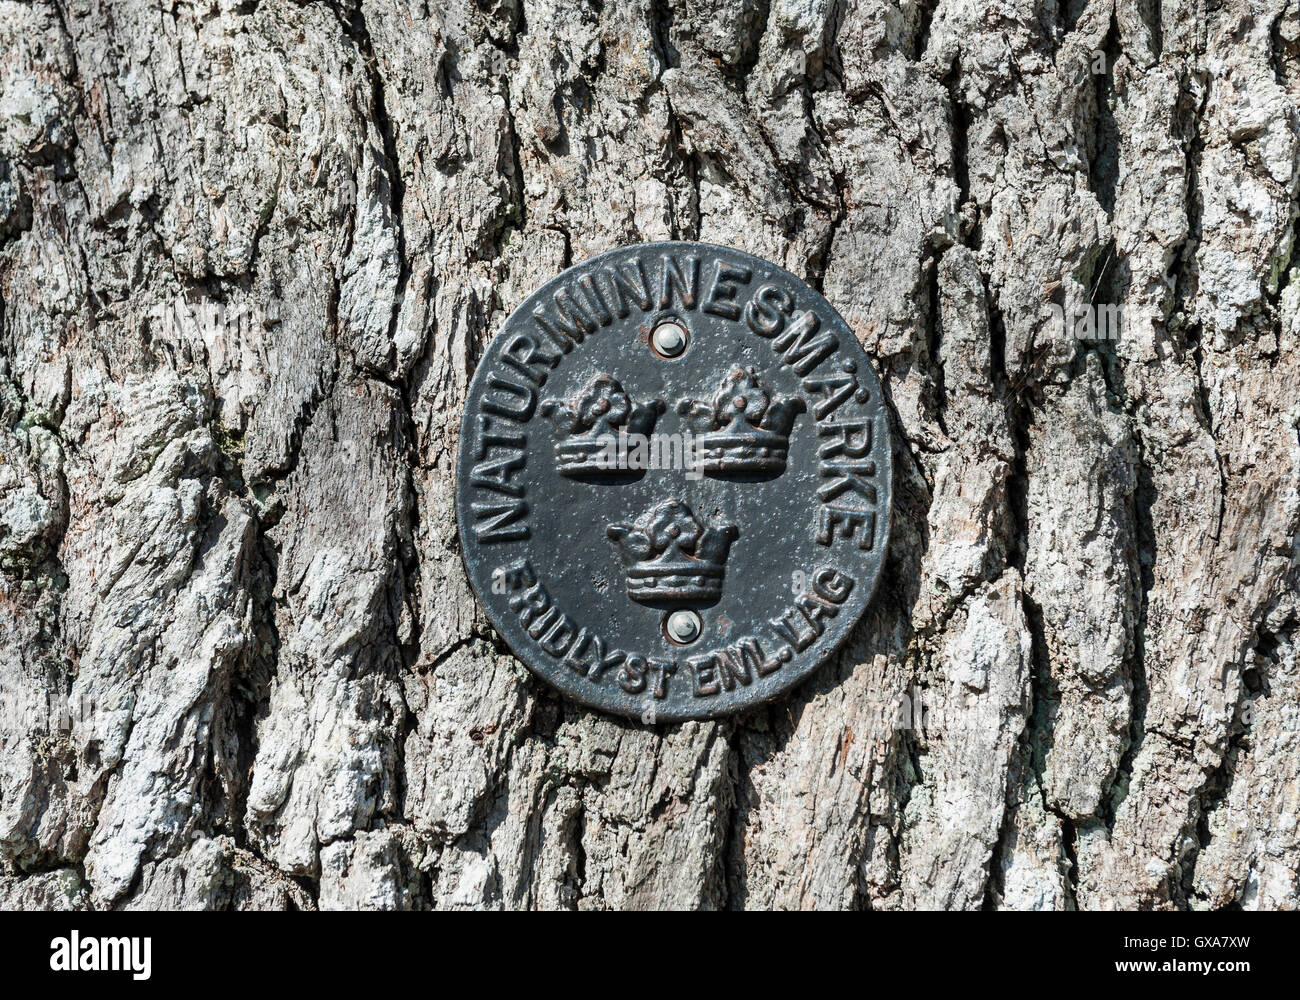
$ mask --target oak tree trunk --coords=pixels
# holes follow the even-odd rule
[[[1300,262],[1293,260],[1300,158],[1300,7],[1295,0],[632,0],[344,0],[0,1],[0,905],[26,907],[1280,908],[1300,901],[1300,692],[1296,544],[1300,505]],[[876,361],[894,421],[895,508],[889,559],[873,608],[839,657],[784,701],[730,721],[655,728],[580,709],[538,682],[501,647],[468,590],[456,541],[453,458],[466,385],[486,342],[527,292],[571,263],[616,245],[673,238],[723,243],[778,262],[824,292]]]

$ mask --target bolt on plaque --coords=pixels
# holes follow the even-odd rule
[[[880,386],[866,355],[844,322],[820,294],[783,269],[746,253],[707,244],[673,242],[624,247],[573,266],[535,291],[506,321],[474,373],[461,426],[456,495],[462,548],[471,584],[496,629],[518,658],[543,679],[583,704],[648,721],[671,722],[728,715],[777,697],[830,658],[866,609],[881,571],[890,523],[892,452]]]

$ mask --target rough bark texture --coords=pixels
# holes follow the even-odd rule
[[[32,907],[295,907],[1284,908],[1300,902],[1300,684],[1296,544],[1300,505],[1300,261],[1293,260],[1300,158],[1300,6],[1296,0],[650,0],[268,1],[0,0],[0,905]],[[889,562],[873,608],[840,657],[785,701],[729,722],[654,728],[563,703],[498,646],[467,588],[456,543],[452,460],[465,387],[486,341],[525,293],[572,262],[618,244],[666,238],[707,239],[775,260],[823,290],[876,360],[895,422],[896,505]],[[1117,341],[1078,339],[1053,326],[1045,307],[1122,302],[1130,321]]]

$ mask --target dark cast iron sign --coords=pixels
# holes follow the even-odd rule
[[[516,655],[539,676],[583,704],[649,721],[679,721],[732,714],[781,694],[829,658],[867,607],[882,565],[890,522],[891,458],[887,419],[877,378],[856,339],[821,295],[784,270],[751,255],[714,245],[674,242],[624,247],[575,265],[537,290],[505,322],[473,376],[461,427],[457,495],[461,542],[471,583],[495,627]]]

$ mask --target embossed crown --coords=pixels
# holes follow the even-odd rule
[[[649,508],[632,525],[616,524],[608,526],[607,536],[620,546],[626,566],[627,593],[632,600],[647,604],[707,603],[721,596],[725,563],[732,543],[738,536],[738,529],[732,524],[711,527],[702,522],[683,501],[669,499]]]
[[[611,439],[620,431],[630,434],[648,435],[666,406],[660,398],[634,404],[618,380],[606,374],[597,374],[567,400],[547,399],[542,402],[541,413],[552,420],[558,432],[554,448],[557,466],[561,474],[576,478],[617,475],[620,470],[605,461]]]
[[[772,398],[761,386],[755,373],[734,366],[722,379],[719,389],[709,401],[682,399],[677,410],[698,426],[697,462],[704,473],[741,476],[781,474],[786,468],[790,433],[795,417],[806,409],[803,399],[798,396]]]

